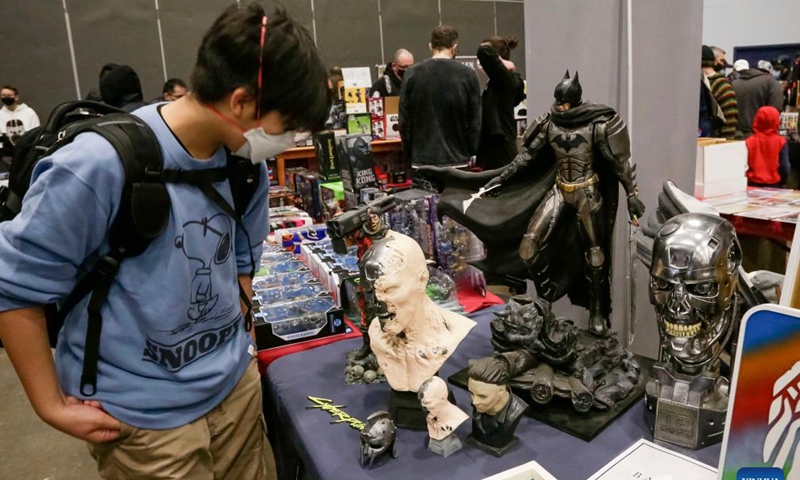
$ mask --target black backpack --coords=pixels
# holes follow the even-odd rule
[[[55,346],[58,333],[68,313],[89,294],[87,333],[80,390],[83,395],[92,396],[96,392],[97,366],[102,325],[101,308],[106,301],[111,284],[122,260],[142,254],[152,241],[165,231],[169,218],[170,199],[165,183],[186,183],[194,186],[235,221],[252,245],[248,234],[242,223],[242,218],[260,183],[260,167],[249,160],[228,153],[226,167],[191,171],[164,169],[161,148],[152,130],[138,117],[102,103],[87,101],[65,102],[54,109],[45,125],[26,132],[17,143],[11,166],[8,187],[0,187],[0,222],[12,220],[21,210],[24,197],[28,190],[34,169],[39,160],[72,141],[79,134],[91,131],[102,136],[114,147],[123,165],[125,178],[118,212],[109,229],[110,251],[79,281],[62,304],[46,306],[46,315],[51,346]],[[211,184],[229,179],[234,202],[232,207]],[[249,331],[251,327],[251,300],[239,285],[240,297],[246,306],[245,327]],[[251,278],[254,273],[255,260],[251,254]]]

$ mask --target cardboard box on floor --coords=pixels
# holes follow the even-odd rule
[[[746,173],[747,169],[747,149],[744,141],[713,138],[700,138],[697,143],[697,151],[695,185],[695,196],[699,198],[705,198],[736,193],[745,192],[747,185]]]

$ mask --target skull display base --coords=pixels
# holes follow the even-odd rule
[[[653,377],[647,384],[645,403],[645,420],[655,439],[693,449],[698,449],[718,443],[722,440],[728,405],[728,380],[711,372],[704,372],[695,376],[678,374],[668,365],[659,363],[653,366]]]
[[[387,382],[385,376],[379,366],[374,354],[372,353],[361,359],[355,358],[361,349],[356,349],[346,353],[345,383],[348,385],[355,385]],[[355,367],[360,367],[360,369],[354,368]]]
[[[441,440],[429,439],[428,449],[434,453],[443,457],[447,457],[463,448],[463,446],[457,435],[451,434]]]

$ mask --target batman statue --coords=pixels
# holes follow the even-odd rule
[[[417,173],[442,191],[437,214],[449,216],[474,232],[486,245],[487,257],[475,265],[491,275],[531,278],[540,297],[552,303],[567,294],[572,303],[589,309],[589,330],[600,337],[607,334],[610,322],[610,247],[618,200],[618,184],[626,191],[629,218],[634,222],[644,214],[644,204],[639,200],[634,166],[630,161],[630,143],[626,125],[615,110],[605,105],[582,100],[582,89],[577,71],[571,78],[568,71],[555,89],[553,106],[530,125],[523,139],[524,150],[505,168],[476,174],[432,167],[421,167]]]

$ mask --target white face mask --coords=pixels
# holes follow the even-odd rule
[[[250,159],[255,164],[277,155],[295,146],[294,138],[296,133],[295,131],[287,131],[279,135],[271,135],[266,133],[260,125],[252,129],[248,130],[243,134],[246,140],[243,146],[233,154],[234,155]]]

